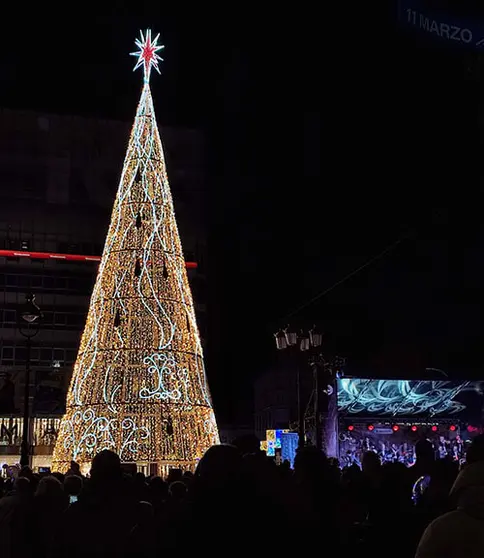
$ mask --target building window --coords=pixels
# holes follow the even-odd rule
[[[78,326],[80,321],[78,315],[74,314],[67,314],[66,317],[66,323],[68,326],[72,326],[76,327]]]
[[[66,314],[64,313],[55,313],[54,320],[54,325],[66,325]]]
[[[53,316],[54,316],[53,312],[47,311],[43,311],[42,324],[45,326],[52,325],[53,321]]]
[[[2,361],[9,360],[13,360],[14,358],[14,348],[12,347],[3,347],[2,350]]]
[[[67,349],[65,353],[65,356],[66,362],[71,363],[75,362],[75,361],[77,354],[77,350]]]
[[[25,347],[21,347],[17,346],[15,350],[15,362],[18,364],[24,364],[26,360],[27,356],[27,350]]]
[[[40,360],[43,361],[50,362],[52,359],[52,351],[49,347],[49,349],[40,349]]]
[[[43,287],[46,289],[54,289],[55,287],[55,280],[53,277],[45,276],[43,278]]]
[[[14,310],[5,310],[4,313],[4,323],[16,323],[16,311]]]
[[[53,352],[53,360],[62,361],[64,361],[64,349],[54,349]]]
[[[27,275],[21,275],[17,276],[17,281],[18,287],[29,288],[30,286],[30,277]]]
[[[40,352],[38,348],[32,348],[31,351],[30,357],[32,361],[38,361],[40,357]]]

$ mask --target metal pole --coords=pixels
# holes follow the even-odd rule
[[[302,390],[301,386],[300,369],[298,365],[297,370],[297,388],[298,422],[298,450],[304,449],[305,443],[305,434],[304,413],[302,407]]]
[[[317,363],[313,363],[314,387],[314,406],[315,428],[315,441],[316,447],[320,452],[322,449],[322,439],[321,422],[320,409],[319,386],[319,367]]]
[[[23,419],[22,440],[21,445],[20,466],[25,467],[30,466],[30,444],[29,435],[30,427],[29,429],[30,415],[30,371],[31,349],[31,340],[29,335],[26,339],[26,358],[25,375],[24,396]]]
[[[339,421],[338,398],[338,375],[336,371],[334,371],[334,376],[332,373],[332,377],[333,395],[332,393],[333,400],[333,404],[335,408],[335,423],[334,421],[335,427],[335,447],[336,457],[339,461],[340,456],[339,447]]]
[[[328,382],[328,386],[332,389],[327,394],[325,398],[326,404],[326,417],[325,432],[326,452],[328,457],[338,457],[339,451],[338,444],[339,446],[338,427],[338,413],[337,390],[336,373],[330,364],[325,367],[325,383]]]

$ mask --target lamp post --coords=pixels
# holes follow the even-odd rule
[[[322,449],[322,433],[321,416],[320,393],[320,368],[317,361],[317,358],[313,358],[311,364],[313,372],[314,388],[314,412],[316,448],[321,451]],[[310,346],[314,348],[320,348],[322,344],[322,334],[314,327],[309,333],[308,350]]]
[[[291,350],[295,356],[297,352],[306,353],[312,349],[316,349],[322,345],[322,334],[314,327],[309,333],[309,335],[302,331],[299,334],[289,326],[283,330],[280,330],[275,334],[276,346],[278,350]],[[302,390],[299,360],[296,356],[297,405],[298,425],[298,450],[304,448],[305,442],[305,429],[304,412],[302,402]],[[316,426],[316,445],[318,449],[322,449],[322,442],[320,434],[318,439],[318,430],[321,435],[319,398],[317,393],[319,388],[318,384],[319,372],[313,368],[315,383],[315,396],[314,403]]]
[[[327,361],[322,354],[313,356],[311,363],[315,380],[315,396],[319,399],[315,406],[315,416],[319,417],[316,423],[316,435],[320,443],[323,438],[322,427],[323,422],[319,396],[324,393],[325,409],[324,407],[325,419],[324,421],[326,429],[324,436],[327,454],[333,457],[338,457],[339,451],[337,440],[338,438],[338,384],[337,380],[342,373],[346,362],[344,357],[336,356]],[[320,377],[321,371],[323,374],[323,386],[320,387]]]
[[[39,320],[42,316],[40,309],[35,302],[35,294],[27,294],[25,304],[19,313],[19,331],[26,340],[26,352],[25,375],[24,396],[22,436],[20,462],[21,467],[30,466],[30,430],[29,426],[30,418],[30,374],[31,352],[31,339],[39,332]]]

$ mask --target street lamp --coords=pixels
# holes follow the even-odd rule
[[[286,339],[287,345],[290,346],[295,346],[297,342],[297,334],[296,330],[294,330],[289,326],[288,325],[284,331]]]
[[[323,335],[315,325],[307,334],[302,329],[299,333],[288,325],[285,329],[281,329],[275,334],[276,346],[278,350],[290,349],[294,352],[299,352],[308,354],[309,360],[313,374],[314,390],[313,405],[315,425],[315,443],[318,450],[322,450],[323,444],[321,412],[320,383],[320,379],[321,367],[326,371],[327,364],[319,353],[323,340]],[[304,413],[302,405],[302,392],[300,372],[299,366],[297,366],[297,390],[298,412],[298,449],[304,448],[305,442],[305,428]]]
[[[310,341],[312,346],[316,348],[321,347],[322,343],[323,335],[316,327],[317,326],[313,326],[313,328],[309,331],[309,335]]]
[[[26,294],[26,302],[20,312],[19,327],[19,331],[26,340],[26,352],[25,375],[23,418],[23,423],[20,462],[21,467],[30,466],[30,438],[29,434],[30,410],[29,397],[30,399],[30,372],[31,350],[31,339],[39,332],[39,320],[43,317],[40,309],[36,303],[34,294]]]
[[[323,373],[324,386],[322,391],[325,395],[325,399],[326,403],[325,408],[326,418],[324,422],[326,430],[324,438],[326,442],[326,451],[329,455],[338,456],[338,404],[337,379],[342,372],[346,362],[346,358],[336,356],[329,360],[325,359],[322,354],[316,354],[311,363],[313,369],[315,389],[315,396],[314,409],[316,420],[315,424],[316,428],[316,438],[317,444],[322,442],[322,421],[320,401],[320,374]]]
[[[322,424],[321,417],[320,392],[320,366],[317,358],[313,358],[311,364],[313,372],[314,390],[314,402],[315,438],[316,446],[318,450],[322,450]],[[316,326],[314,326],[309,332],[309,336],[307,339],[307,351],[310,347],[316,350],[320,348],[322,344],[323,334],[318,330]]]
[[[314,342],[320,339],[319,344],[320,345],[322,341],[322,333],[319,338],[316,335],[316,328],[312,329],[308,336],[304,331],[299,332],[288,325],[285,329],[281,329],[274,334],[277,350],[283,350],[290,349],[293,354],[299,352],[304,353],[310,351],[311,347],[318,347]],[[296,370],[297,386],[297,403],[298,425],[298,450],[304,448],[305,442],[305,426],[304,413],[302,403],[302,389],[299,363],[297,362]],[[311,335],[313,331],[315,335]],[[320,441],[318,445],[320,449]]]
[[[308,335],[303,331],[301,331],[300,336],[300,343],[299,347],[302,352],[305,352],[310,350],[310,339]]]
[[[287,345],[286,336],[285,332],[281,329],[275,334],[276,346],[278,350],[283,350],[287,348]]]

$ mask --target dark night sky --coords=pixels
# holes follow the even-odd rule
[[[476,166],[482,158],[479,130],[479,84],[471,70],[478,60],[475,54],[432,42],[421,42],[397,29],[394,7],[348,6],[326,7],[324,19],[310,12],[254,11],[244,3],[244,11],[170,13],[139,1],[135,11],[109,7],[65,16],[64,22],[44,8],[27,21],[20,13],[10,15],[10,30],[2,31],[3,46],[0,61],[0,105],[128,120],[133,118],[141,80],[131,74],[133,41],[141,27],[161,31],[165,46],[162,76],[152,78],[159,123],[201,126],[209,140],[210,320],[209,378],[218,410],[228,420],[247,407],[252,379],[272,361],[274,329],[286,322],[286,315],[400,238],[394,250],[293,318],[291,323],[316,321],[328,334],[328,349],[348,355],[351,372],[374,371],[388,375],[417,374],[426,366],[441,368],[456,376],[481,375],[482,258],[484,233],[479,195],[483,187]]]

